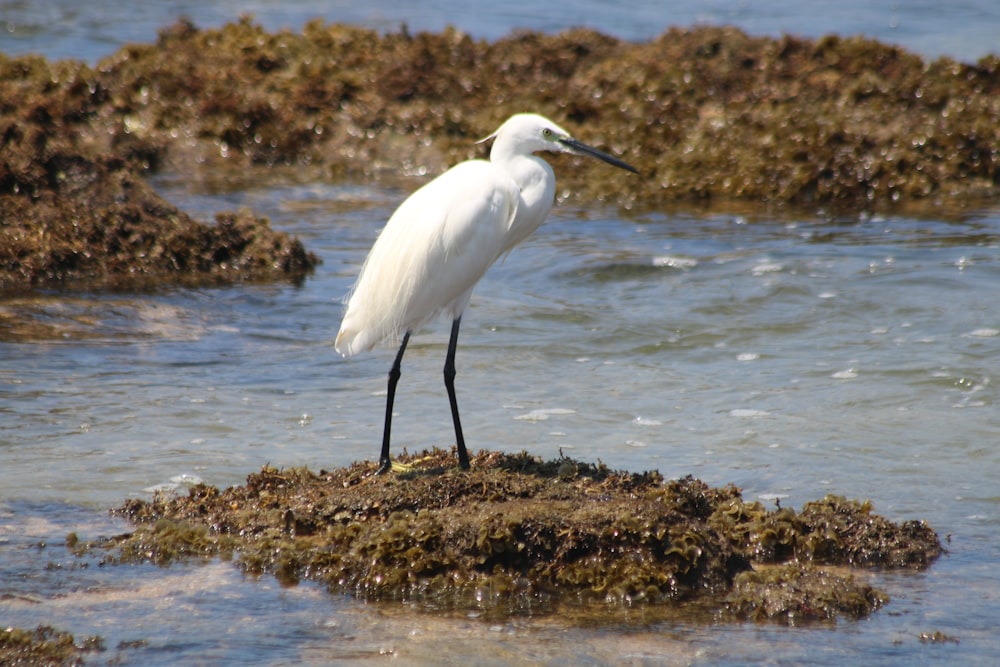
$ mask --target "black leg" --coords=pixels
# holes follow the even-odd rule
[[[404,335],[400,346],[388,376],[388,388],[382,447],[380,456],[379,467],[376,474],[383,474],[391,469],[390,448],[390,436],[392,415],[396,386],[401,375],[401,361],[411,333],[407,331]]]
[[[471,467],[466,448],[460,420],[454,384],[456,371],[454,362],[461,319],[459,316],[453,321],[450,339],[444,369],[444,380],[449,398],[455,431],[459,465],[463,469],[467,470]]]

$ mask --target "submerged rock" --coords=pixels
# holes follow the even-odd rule
[[[105,651],[104,641],[99,637],[95,636],[87,638],[78,644],[72,635],[48,626],[39,626],[32,630],[10,627],[0,628],[0,665],[84,665],[84,654]]]
[[[523,455],[482,452],[473,459],[471,472],[454,470],[452,454],[438,450],[399,458],[411,472],[373,477],[375,464],[361,463],[333,471],[261,469],[243,485],[222,490],[200,484],[183,497],[156,496],[152,501],[130,500],[115,512],[138,524],[134,532],[104,542],[110,561],[150,561],[163,564],[190,557],[232,557],[247,573],[271,573],[290,585],[304,578],[324,582],[331,592],[352,594],[360,599],[410,601],[435,609],[472,609],[491,616],[551,611],[557,608],[679,608],[691,605],[733,618],[772,618],[794,621],[866,616],[887,601],[887,595],[852,577],[846,567],[925,568],[943,551],[936,535],[924,522],[895,524],[871,513],[870,506],[830,496],[797,512],[784,508],[768,512],[758,503],[745,503],[736,487],[714,489],[691,477],[667,482],[656,472],[631,474],[566,458],[545,462]],[[77,550],[98,546],[76,542]]]
[[[559,169],[560,195],[647,209],[735,202],[856,212],[900,208],[951,212],[996,201],[1000,176],[1000,57],[990,55],[971,65],[944,58],[929,62],[903,49],[860,38],[756,38],[732,28],[671,29],[651,42],[628,43],[585,29],[552,35],[524,32],[488,44],[451,29],[438,34],[382,33],[313,21],[300,32],[269,33],[248,19],[214,30],[201,30],[184,20],[162,31],[156,44],[127,45],[92,68],[73,60],[51,63],[37,56],[0,59],[0,287],[140,273],[158,276],[192,275],[228,279],[257,275],[300,275],[317,261],[297,244],[248,213],[240,215],[239,235],[191,220],[151,191],[144,177],[158,170],[180,170],[194,180],[210,178],[219,165],[265,168],[276,165],[318,169],[323,178],[428,177],[461,160],[486,153],[472,142],[492,132],[511,113],[528,110],[542,113],[639,167],[645,177],[609,180],[601,168]],[[576,158],[554,157],[565,166]]]

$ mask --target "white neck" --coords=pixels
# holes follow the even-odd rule
[[[517,211],[509,233],[504,250],[506,252],[526,238],[540,226],[550,211],[554,202],[555,192],[555,177],[551,166],[541,158],[534,155],[512,154],[501,151],[499,156],[496,144],[491,152],[491,162],[502,165],[511,176],[520,189],[520,195]]]

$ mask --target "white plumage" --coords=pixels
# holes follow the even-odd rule
[[[413,193],[391,217],[369,253],[353,291],[336,342],[336,350],[347,357],[368,350],[380,342],[424,325],[442,313],[457,318],[467,306],[473,287],[502,252],[518,208],[518,187],[506,173],[490,162],[478,160],[461,163]]]
[[[388,471],[391,410],[402,357],[411,332],[442,314],[450,316],[454,324],[445,367],[445,381],[452,407],[460,466],[469,467],[454,394],[454,357],[460,320],[475,286],[491,265],[540,226],[554,203],[555,177],[550,165],[532,153],[540,150],[591,155],[629,171],[637,171],[626,163],[571,138],[565,129],[536,114],[517,114],[506,121],[489,139],[494,139],[489,161],[471,160],[456,165],[410,195],[388,220],[366,259],[351,294],[335,345],[337,351],[347,357],[370,349],[385,339],[403,337],[390,375],[380,472]]]

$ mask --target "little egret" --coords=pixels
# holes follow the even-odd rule
[[[575,139],[553,122],[536,114],[517,114],[508,119],[497,131],[479,143],[494,140],[489,160],[471,160],[458,164],[414,192],[395,211],[371,248],[348,300],[346,311],[334,347],[346,357],[368,350],[387,338],[402,338],[388,377],[388,388],[379,474],[390,470],[390,431],[396,386],[401,374],[401,361],[412,331],[443,313],[453,318],[444,368],[444,378],[454,424],[459,464],[462,469],[470,468],[454,387],[456,349],[461,319],[474,287],[493,263],[538,228],[554,205],[555,177],[550,165],[532,153],[540,150],[592,156],[618,167],[638,174],[635,167]]]

